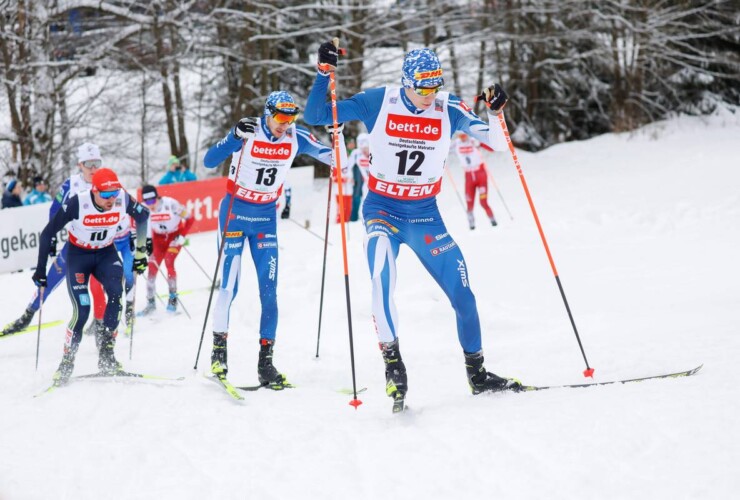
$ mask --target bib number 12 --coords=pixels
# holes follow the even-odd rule
[[[424,152],[418,151],[408,151],[404,150],[398,152],[395,156],[399,157],[398,175],[420,176],[422,174],[419,170],[425,158]],[[414,162],[407,171],[406,166],[409,161]]]

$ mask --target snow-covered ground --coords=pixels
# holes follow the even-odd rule
[[[319,499],[596,498],[723,499],[737,497],[740,480],[735,468],[740,460],[738,361],[740,353],[740,202],[739,117],[724,114],[709,118],[682,118],[652,125],[633,134],[609,135],[578,143],[563,144],[535,154],[519,155],[596,381],[609,381],[705,366],[696,377],[575,390],[472,396],[468,390],[453,314],[447,300],[406,247],[400,255],[396,298],[401,322],[401,348],[409,373],[408,413],[393,416],[384,389],[383,367],[369,313],[370,291],[359,222],[349,225],[349,254],[356,368],[363,404],[356,411],[339,389],[352,387],[339,227],[331,227],[320,358],[315,357],[323,242],[295,223],[280,220],[280,317],[275,363],[298,388],[281,392],[250,392],[241,406],[201,375],[208,365],[211,343],[209,322],[197,374],[193,369],[208,298],[206,277],[185,253],[179,259],[181,298],[193,319],[159,313],[137,323],[130,361],[128,339],[121,336],[116,352],[129,370],[187,379],[170,383],[82,381],[41,398],[32,397],[48,385],[61,357],[64,325],[42,331],[38,372],[34,372],[36,333],[0,340],[0,499]],[[512,221],[492,188],[491,199],[501,225],[491,229],[477,207],[479,228],[469,232],[460,203],[448,183],[438,199],[450,230],[466,256],[480,311],[487,369],[537,385],[581,383],[585,366],[509,154],[489,156],[489,168],[514,217]],[[258,300],[252,263],[245,259],[239,295],[232,310],[229,359],[231,380],[241,384],[256,383]],[[310,169],[292,170],[293,218],[323,235],[326,201],[326,184],[313,181]],[[32,291],[29,274],[0,275],[3,324],[21,314]],[[215,264],[214,233],[191,236],[190,251],[209,272]],[[67,320],[72,312],[65,290],[57,290],[42,312],[44,321]],[[85,337],[78,355],[76,374],[96,369],[95,342]],[[453,160],[457,187],[462,188],[462,175]]]

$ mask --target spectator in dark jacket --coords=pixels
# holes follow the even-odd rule
[[[20,195],[22,191],[22,186],[20,182],[15,179],[13,179],[8,182],[6,189],[3,194],[2,199],[2,209],[8,208],[19,207],[23,205]]]

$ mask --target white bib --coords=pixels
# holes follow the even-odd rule
[[[476,171],[483,162],[482,156],[476,144],[470,139],[463,141],[458,137],[454,142],[453,146],[456,152],[462,168],[467,172]]]
[[[238,165],[241,150],[233,153],[229,173],[228,191],[234,193],[237,198],[253,203],[262,204],[274,201],[279,197],[282,185],[298,149],[298,139],[296,130],[293,124],[277,142],[270,142],[260,125],[254,138],[248,141],[241,159],[241,169]],[[238,169],[238,179],[234,178]]]
[[[164,196],[160,198],[157,210],[150,212],[149,221],[149,226],[153,233],[164,235],[172,233],[178,230],[181,221],[185,213],[185,209],[176,199]]]
[[[112,243],[117,232],[117,228],[123,218],[128,217],[126,213],[125,199],[126,193],[121,189],[111,210],[106,212],[101,212],[94,206],[90,189],[76,193],[79,200],[79,215],[69,223],[68,229],[70,242],[76,246],[89,249],[96,249],[106,247]]]
[[[369,168],[370,177],[368,184],[371,191],[396,199],[421,199],[435,196],[440,191],[441,182],[450,145],[451,126],[447,110],[448,92],[440,92],[431,107],[419,114],[411,113],[402,102],[400,94],[404,89],[386,87],[382,106],[372,131],[369,135],[372,162]]]

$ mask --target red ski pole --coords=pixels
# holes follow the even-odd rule
[[[348,269],[348,264],[345,226],[346,222],[343,203],[339,203],[339,213],[340,219],[345,285],[349,335],[350,352],[353,388],[353,392],[354,398],[348,403],[356,409],[363,403],[357,397],[356,377],[353,344],[353,336],[350,293]],[[330,79],[330,90],[332,113],[334,132],[332,135],[333,140],[334,162],[337,188],[338,192],[339,200],[343,200],[342,178],[340,156],[341,151],[340,147],[338,129],[338,119],[336,89],[335,72],[332,70],[329,75]],[[340,55],[344,52],[339,47],[339,39],[335,37],[332,41],[337,48]]]
[[[576,338],[584,360],[586,365],[586,369],[583,373],[585,377],[589,377],[593,378],[594,370],[589,364],[579,335],[563,288],[557,270],[541,225],[531,196],[519,161],[507,127],[503,111],[498,114],[499,121],[504,134],[514,163],[516,168],[536,224],[550,264],[555,278]]]

